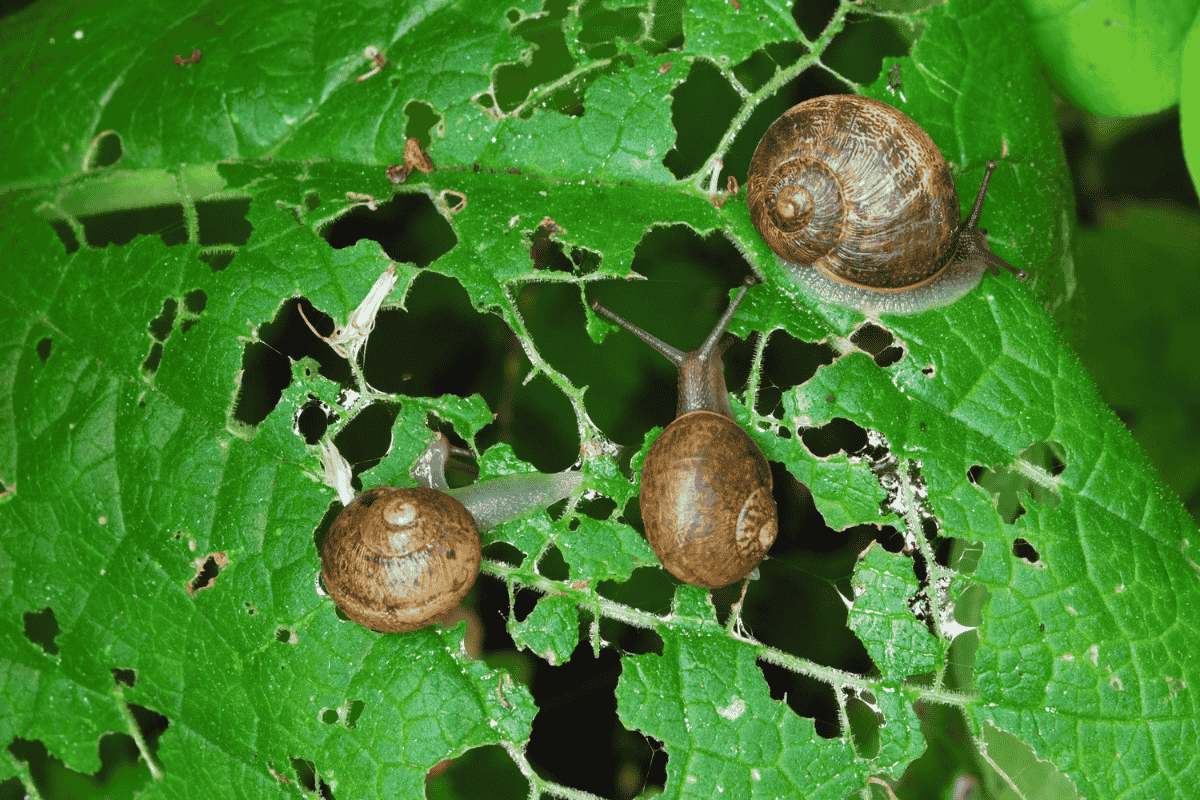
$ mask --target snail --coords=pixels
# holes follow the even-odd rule
[[[913,313],[953,302],[976,286],[985,269],[997,275],[1001,266],[1023,281],[1028,275],[992,253],[978,224],[982,203],[996,162],[989,162],[969,217],[960,224],[958,199],[949,167],[930,137],[908,115],[878,100],[854,95],[831,95],[810,99],[788,110],[768,128],[751,159],[746,194],[752,221],[783,267],[807,290],[824,300],[870,313]]]
[[[648,541],[665,569],[686,583],[707,588],[723,587],[744,578],[758,566],[777,535],[777,510],[771,493],[773,482],[769,465],[760,448],[734,420],[725,383],[719,343],[752,280],[748,279],[700,348],[685,354],[636,327],[595,301],[592,308],[638,336],[678,366],[677,418],[660,434],[647,453],[641,475],[640,503]]]
[[[432,623],[457,606],[473,585],[480,569],[481,545],[478,531],[512,520],[573,494],[584,480],[577,470],[553,474],[532,473],[506,476],[451,490],[443,477],[450,446],[440,433],[419,460],[412,474],[424,485],[410,488],[377,487],[356,496],[334,520],[325,539],[321,555],[321,575],[332,599],[352,620],[380,632],[412,631]]]

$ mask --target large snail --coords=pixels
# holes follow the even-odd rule
[[[411,488],[375,488],[358,495],[341,512],[330,527],[321,552],[321,575],[332,598],[351,620],[381,632],[411,631],[432,623],[456,607],[474,583],[480,567],[481,545],[478,531],[515,519],[573,494],[584,482],[581,472],[509,475],[450,490],[443,475],[450,447],[440,434],[419,460],[413,476],[425,485]]]
[[[973,288],[987,268],[997,275],[1001,266],[1023,280],[1027,275],[992,253],[978,224],[982,203],[995,162],[989,162],[971,213],[960,225],[958,199],[948,165],[928,135],[905,113],[874,99],[853,95],[833,95],[813,98],[789,109],[767,129],[750,162],[747,191],[751,220],[779,260],[805,289],[824,300],[869,312],[910,313],[951,303]]]
[[[777,535],[777,510],[771,493],[772,478],[768,462],[759,447],[734,420],[724,379],[720,341],[748,287],[749,281],[735,297],[700,349],[684,354],[593,301],[592,308],[637,335],[673,362],[678,368],[677,417],[657,438],[646,455],[641,476],[640,504],[648,541],[664,566],[679,579],[699,587],[722,588],[747,576],[760,563]]]

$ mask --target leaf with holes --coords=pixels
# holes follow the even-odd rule
[[[174,798],[242,795],[437,796],[484,779],[492,796],[843,797],[852,795],[945,796],[976,781],[991,796],[1048,785],[1090,797],[1182,797],[1200,778],[1190,750],[1198,717],[1197,531],[1097,393],[1047,317],[1071,292],[1070,201],[1053,111],[1012,0],[955,0],[933,7],[701,0],[687,3],[425,0],[335,15],[310,0],[269,11],[242,1],[190,14],[166,3],[69,5],[43,0],[0,19],[4,159],[0,170],[0,704],[0,789],[49,796],[64,772],[118,771],[134,790]],[[990,274],[955,304],[911,316],[865,316],[807,296],[756,233],[743,194],[751,154],[771,121],[800,99],[846,91],[878,98],[913,116],[947,158],[965,211],[990,160],[1000,160],[981,213],[990,249],[1033,274],[1028,283]],[[660,567],[644,537],[638,473],[650,445],[675,414],[676,375],[667,360],[595,316],[595,299],[683,351],[700,344],[746,275],[755,274],[723,353],[733,415],[770,459],[780,535],[748,582],[710,591],[680,584]],[[350,492],[416,482],[413,470],[437,434],[451,441],[450,485],[578,468],[586,484],[573,496],[483,532],[483,571],[451,622],[410,633],[380,635],[346,619],[319,580],[323,538]],[[434,169],[413,169],[418,147]]]

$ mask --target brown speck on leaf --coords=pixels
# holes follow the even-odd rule
[[[731,0],[733,7],[736,12],[741,10],[741,3],[736,0]]]
[[[543,218],[540,224],[541,228],[545,229],[548,235],[552,236],[565,233],[565,229],[548,216]]]
[[[386,169],[385,173],[390,182],[394,184],[400,184],[405,182],[412,169],[404,165],[394,164],[390,164]]]
[[[371,211],[377,211],[377,201],[372,195],[347,191],[346,195],[349,200],[365,202]]]
[[[590,580],[578,580],[571,583],[569,588],[576,589],[585,589],[589,584]]]
[[[1002,158],[1007,157],[1008,153],[1009,153],[1008,144],[1006,139],[1002,137],[1002,149],[1001,156]]]
[[[174,55],[174,63],[181,66],[187,64],[200,62],[201,56],[201,51],[198,49],[194,49],[189,57],[185,58],[178,55]]]
[[[659,73],[664,75],[670,70],[672,66],[672,62],[667,61],[663,63],[658,69]]]
[[[375,46],[371,45],[365,48],[363,52],[364,57],[370,59],[373,65],[372,69],[366,73],[357,77],[355,82],[358,83],[379,73],[386,64],[386,59]]]
[[[405,141],[403,160],[405,165],[411,169],[415,169],[427,174],[433,171],[434,166],[427,152],[421,148],[417,137],[410,137]]]
[[[522,170],[514,168],[510,168],[506,170],[506,174],[517,175],[522,175]]]
[[[505,697],[503,693],[503,675],[498,677],[497,695],[502,705],[507,709],[512,710],[512,705]]]

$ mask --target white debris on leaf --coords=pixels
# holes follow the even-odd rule
[[[355,491],[351,485],[352,473],[350,466],[334,444],[326,439],[322,439],[319,443],[320,451],[320,458],[323,469],[323,482],[338,493],[339,498],[344,505],[348,505],[355,496]]]
[[[731,721],[735,720],[740,717],[747,707],[747,705],[741,697],[735,697],[727,707],[722,709],[717,709],[718,714]]]
[[[373,329],[377,314],[384,300],[395,286],[398,280],[395,269],[395,264],[391,264],[379,277],[365,298],[350,316],[346,324],[336,329],[331,337],[321,336],[304,316],[305,323],[315,335],[327,342],[338,355],[349,360],[354,361]]]

